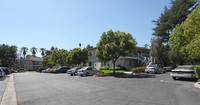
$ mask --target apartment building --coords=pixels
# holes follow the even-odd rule
[[[127,68],[129,70],[130,70],[134,67],[135,67],[140,63],[146,64],[148,63],[150,59],[149,58],[149,49],[144,48],[140,47],[135,48],[137,49],[137,54],[130,54],[126,56],[120,56],[118,60],[116,61],[115,65],[118,66],[123,66]],[[112,61],[104,62],[99,62],[96,56],[96,48],[91,48],[93,49],[89,49],[88,54],[89,52],[88,62],[88,66],[92,66],[96,68],[97,69],[98,69],[102,66],[114,67],[113,66],[113,65]]]
[[[21,59],[20,62],[22,67],[26,69],[33,70],[38,69],[36,68],[41,68],[42,66],[42,64],[43,58],[30,56],[28,56],[24,59]]]

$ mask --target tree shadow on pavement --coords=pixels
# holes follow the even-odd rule
[[[175,80],[178,81],[184,81],[191,82],[195,82],[193,83],[197,82],[197,79],[193,78],[194,79],[188,78],[182,78]]]
[[[134,75],[127,75],[115,76],[117,78],[156,78],[156,75],[150,74],[136,74]]]

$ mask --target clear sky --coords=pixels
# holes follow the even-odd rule
[[[82,44],[82,48],[87,46],[89,44],[95,47],[98,42],[102,33],[107,31],[111,29],[114,31],[120,30],[121,32],[131,33],[138,43],[137,47],[138,46],[143,46],[146,44],[150,44],[150,40],[152,36],[153,31],[152,30],[155,26],[152,22],[152,20],[158,19],[165,6],[170,6],[170,0],[0,0],[0,44],[16,45],[19,49],[23,46],[30,48],[33,47],[50,49],[52,45],[61,49],[67,49],[69,50],[79,46],[79,42]],[[37,55],[40,55],[39,52],[37,52]]]

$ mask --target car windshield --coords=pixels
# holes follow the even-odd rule
[[[157,65],[150,65],[147,67],[157,67]]]
[[[188,70],[193,70],[193,67],[177,67],[175,70],[177,69]]]
[[[85,70],[89,67],[82,67],[84,68],[80,68]]]
[[[75,67],[70,70],[76,70],[78,68],[76,67]]]

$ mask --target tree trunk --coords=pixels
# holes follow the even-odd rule
[[[113,65],[114,67],[113,72],[115,75],[115,61],[113,61]]]

